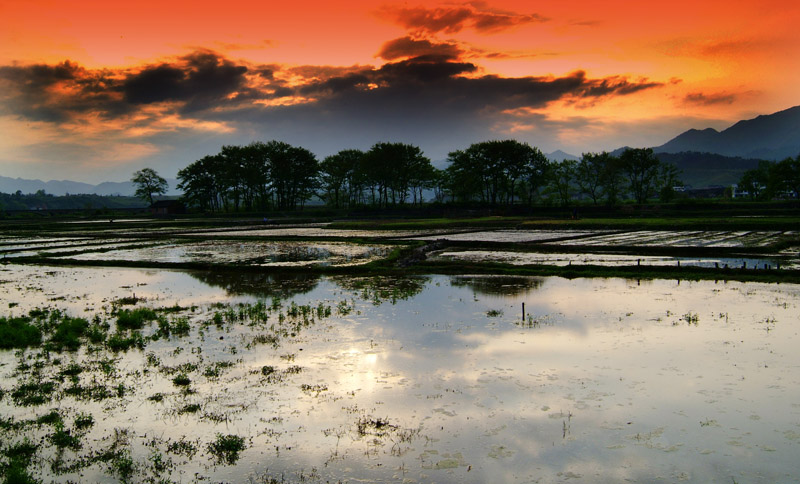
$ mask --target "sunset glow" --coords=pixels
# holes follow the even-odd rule
[[[448,152],[481,140],[512,137],[550,151],[582,152],[661,144],[689,128],[725,128],[736,121],[800,105],[797,80],[800,76],[800,4],[794,1],[752,2],[547,2],[491,1],[424,3],[354,1],[336,2],[180,2],[12,1],[0,3],[0,175],[15,177],[96,181],[127,179],[133,171],[149,165],[167,176],[225,144],[275,139],[304,146],[321,157],[346,148],[366,148],[378,141],[401,141],[416,144],[434,161],[444,159]]]

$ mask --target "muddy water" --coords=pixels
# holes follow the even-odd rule
[[[198,305],[186,314],[194,324],[189,336],[151,341],[144,350],[115,354],[118,379],[133,389],[122,398],[89,403],[66,396],[39,407],[16,408],[7,393],[15,386],[18,357],[11,351],[0,351],[1,415],[23,419],[57,409],[66,414],[92,413],[95,423],[81,452],[66,451],[67,460],[108,444],[109,436],[124,429],[140,480],[153,475],[152,456],[156,449],[173,460],[169,478],[184,481],[268,482],[269,478],[291,482],[360,481],[456,482],[734,482],[795,482],[800,440],[799,286],[770,284],[503,277],[330,278],[226,277],[222,274],[87,268],[35,268],[6,265],[0,273],[0,301],[16,304],[3,312],[20,315],[35,306],[59,306],[76,315],[91,315],[118,298],[134,294],[147,306]],[[203,325],[215,310],[211,303],[268,302],[277,296],[283,305],[330,305],[334,311],[273,345],[248,345],[260,329],[248,324]],[[217,433],[244,436],[248,447],[234,464],[216,464],[206,448]],[[99,463],[72,474],[54,475],[47,461],[56,454],[43,449],[36,476],[49,480],[114,480],[108,467]],[[182,392],[152,362],[157,359],[162,368],[194,363],[198,370],[187,370],[193,392]],[[166,452],[167,442],[195,441],[199,450],[192,458]],[[217,378],[203,377],[203,369],[222,361],[232,363]],[[278,380],[264,377],[265,365],[283,375]],[[61,358],[98,359],[81,351]],[[180,412],[190,403],[200,406],[196,413]],[[4,430],[10,440],[23,434]],[[165,397],[157,402],[147,398],[159,393]]]

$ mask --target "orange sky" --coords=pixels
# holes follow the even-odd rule
[[[198,157],[217,150],[221,144],[278,138],[310,148],[320,157],[348,147],[365,148],[384,137],[419,144],[434,161],[474,141],[512,136],[548,151],[559,149],[576,154],[628,145],[649,146],[661,144],[688,128],[724,128],[737,120],[800,105],[800,33],[800,1],[555,2],[495,1],[429,3],[356,1],[330,2],[198,2],[0,1],[0,134],[0,175],[31,178],[126,179],[132,171],[150,165],[169,177]],[[453,69],[445,78],[414,77],[414,92],[406,85],[408,61],[429,54],[442,55],[424,69]],[[173,85],[155,84],[153,97],[146,91],[159,66],[168,66],[186,81]],[[458,110],[453,104],[486,92],[485,103]],[[426,118],[425,133],[438,131],[440,142],[413,131],[419,117]],[[539,93],[573,81],[582,87],[545,95]],[[211,64],[232,77],[199,75]],[[456,134],[450,120],[475,119]],[[55,71],[64,61],[70,61],[68,80]],[[529,83],[503,98],[503,92],[525,78]],[[453,89],[465,89],[439,105],[429,100],[446,98]],[[200,82],[232,82],[211,90]],[[196,53],[214,54],[201,67]],[[373,128],[359,135],[360,121]],[[351,132],[336,132],[335,125],[346,125]],[[404,92],[415,101],[398,102]]]

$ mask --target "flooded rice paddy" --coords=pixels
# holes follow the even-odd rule
[[[707,268],[800,269],[800,233],[793,231],[656,231],[471,229],[385,230],[353,230],[328,228],[326,224],[280,225],[247,225],[221,228],[168,226],[142,227],[131,229],[120,223],[120,230],[87,227],[79,238],[71,231],[38,237],[0,236],[0,254],[3,259],[37,258],[43,261],[105,264],[117,262],[191,267],[222,264],[255,267],[342,267],[366,264],[384,259],[396,249],[412,244],[435,243],[438,249],[431,254],[431,260],[442,262],[501,263],[517,266],[556,266],[589,265],[602,267],[661,266],[682,266]]]
[[[777,257],[699,257],[659,256],[630,254],[587,253],[546,253],[496,250],[443,250],[432,253],[430,259],[434,261],[442,260],[451,261],[504,263],[514,265],[544,265],[567,266],[592,265],[606,267],[645,266],[655,266],[721,268],[759,268],[763,269],[780,267],[782,262],[785,269],[794,269],[794,264]]]
[[[800,452],[800,307],[800,285],[779,284],[478,276],[329,276],[26,265],[0,265],[0,329],[36,327],[16,347],[0,350],[0,424],[3,470],[49,482],[556,482],[798,482],[796,459]]]

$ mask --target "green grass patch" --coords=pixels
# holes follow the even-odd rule
[[[141,334],[137,332],[134,332],[130,335],[126,335],[122,333],[115,333],[108,338],[105,345],[111,350],[115,352],[123,351],[127,351],[132,348],[136,348],[142,350],[145,346],[145,341]]]
[[[142,329],[147,322],[156,320],[158,317],[155,311],[149,308],[135,308],[137,309],[129,310],[125,309],[118,312],[117,315],[117,325],[119,329]]]
[[[213,455],[217,463],[230,465],[235,463],[239,458],[239,453],[246,449],[245,439],[239,436],[230,434],[224,435],[218,433],[215,440],[207,445],[207,449],[209,453]]]
[[[32,346],[38,346],[42,340],[42,334],[40,329],[31,323],[31,319],[27,317],[7,318],[0,318],[0,349],[25,348]]]
[[[40,405],[48,402],[52,399],[52,395],[56,389],[57,386],[55,382],[49,381],[43,382],[29,381],[18,385],[12,391],[11,396],[16,404],[22,406],[31,406]]]
[[[85,334],[89,326],[89,322],[85,319],[81,318],[75,318],[65,317],[56,326],[53,334],[47,344],[48,348],[59,351],[65,349],[69,351],[76,351],[81,345],[81,339]]]

